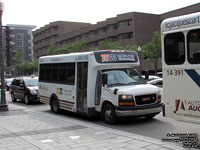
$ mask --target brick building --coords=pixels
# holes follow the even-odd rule
[[[178,16],[196,12],[200,11],[200,3],[186,7],[158,15],[137,12],[133,12],[117,15],[116,17],[107,19],[105,21],[97,22],[96,24],[80,23],[65,22],[61,21],[57,22],[53,22],[33,32],[34,50],[34,57],[38,57],[46,55],[46,51],[49,47],[52,42],[55,43],[57,48],[59,48],[67,44],[82,41],[86,41],[88,48],[93,48],[98,47],[98,43],[103,40],[107,39],[111,42],[115,42],[115,41],[119,42],[122,46],[131,45],[137,45],[142,46],[148,42],[150,42],[155,31],[160,31],[160,23],[166,18]],[[142,60],[142,70],[153,69],[153,64],[145,60]],[[161,62],[157,68],[161,69]]]
[[[38,57],[37,58],[41,56],[46,55],[46,51],[49,47],[51,43],[54,43],[60,39],[66,34],[73,32],[82,28],[88,27],[87,28],[91,26],[91,24],[87,23],[68,22],[64,21],[55,21],[57,22],[53,22],[33,32],[34,53],[34,57]]]

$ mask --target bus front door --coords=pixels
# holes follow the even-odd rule
[[[78,62],[77,65],[77,113],[82,114],[87,114],[87,86],[88,70],[88,62]]]

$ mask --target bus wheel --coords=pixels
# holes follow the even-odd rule
[[[102,115],[104,120],[107,124],[114,124],[116,121],[116,116],[114,108],[111,104],[105,104],[103,108],[102,114],[103,113]]]
[[[54,113],[59,113],[60,112],[59,103],[58,99],[57,98],[53,98],[53,99],[51,103],[51,111],[56,112]]]

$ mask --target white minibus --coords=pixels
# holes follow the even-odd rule
[[[162,59],[163,81],[163,102],[165,107],[164,111],[164,115],[181,121],[184,121],[200,123],[200,12],[187,15],[171,18],[164,20],[161,24],[162,50]]]
[[[133,67],[139,66],[139,61],[137,53],[133,51],[119,50],[102,50],[98,51],[66,54],[59,55],[45,56],[39,58],[39,93],[40,101],[50,105],[52,111],[57,113],[60,109],[64,109],[70,111],[90,117],[100,114],[107,123],[111,124],[115,123],[116,119],[120,117],[130,116],[151,118],[160,113],[162,109],[161,97],[158,87],[152,85],[146,84],[144,79],[141,76]]]

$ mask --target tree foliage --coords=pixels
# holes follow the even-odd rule
[[[54,43],[52,43],[50,44],[50,48],[47,49],[47,55],[63,54],[71,53],[73,52],[77,52],[86,51],[87,47],[87,45],[85,41],[81,41],[83,42],[78,42],[69,44],[57,49],[56,48]]]
[[[55,45],[55,43],[51,43],[49,48],[47,50],[47,55],[54,55],[55,53],[55,48],[56,50]]]
[[[119,49],[119,50],[123,49],[123,48],[119,42],[108,42],[110,41],[106,39],[106,40],[99,42],[99,49],[105,50],[106,49]]]
[[[134,51],[138,52],[138,47],[140,46],[136,45],[131,45],[133,46],[128,45],[123,49],[128,50]]]
[[[22,57],[23,59],[24,53],[21,51],[17,51],[14,57],[15,59],[15,63],[11,66],[9,68],[9,72],[13,70],[14,68],[17,71],[18,75],[27,75],[31,73],[39,71],[38,70],[38,59],[36,59],[33,61],[31,61],[23,62]]]
[[[154,63],[154,66],[155,72],[156,74],[157,70],[158,61],[161,56],[161,37],[160,32],[156,31],[153,36],[152,41],[146,44],[142,47],[142,55],[152,62]]]

